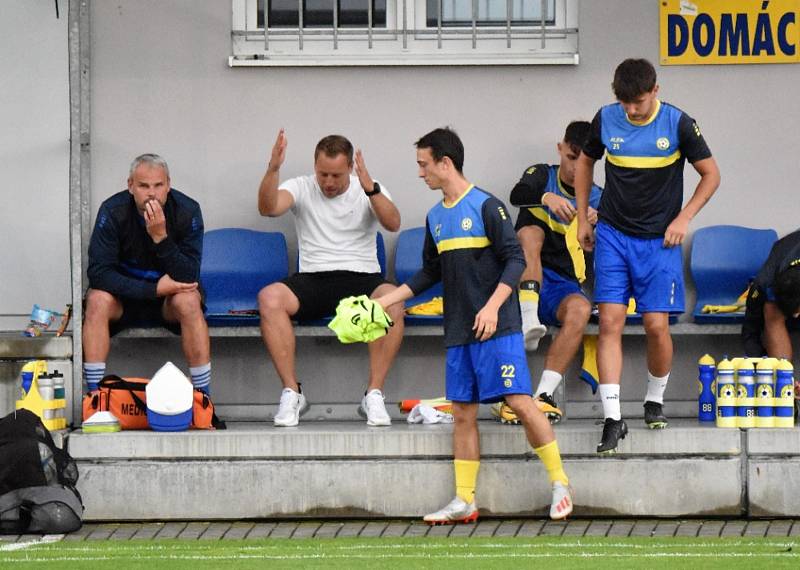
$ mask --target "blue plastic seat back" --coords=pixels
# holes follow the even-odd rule
[[[422,257],[426,227],[417,227],[404,230],[398,235],[395,258],[395,277],[398,284],[402,284],[422,268]],[[410,300],[406,301],[406,308],[428,301],[437,296],[443,296],[442,282],[439,282],[428,290]],[[410,324],[432,324],[442,321],[441,317],[433,316],[414,316],[408,315],[405,320]]]
[[[285,236],[279,232],[264,232],[237,228],[213,229],[205,233],[200,279],[206,294],[207,318],[209,324],[252,324],[258,320],[258,315],[246,316],[231,314],[231,311],[257,311],[257,294],[265,286],[285,278],[288,274],[288,256]]]
[[[730,225],[720,225],[702,228],[696,231],[693,237],[690,264],[690,270],[696,287],[697,299],[694,314],[695,321],[709,323],[740,322],[743,317],[742,313],[702,314],[703,305],[732,305],[748,286],[766,260],[772,246],[777,239],[777,231],[770,229],[755,229]]]

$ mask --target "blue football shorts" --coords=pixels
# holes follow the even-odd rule
[[[539,296],[538,315],[541,322],[546,325],[551,326],[560,326],[557,316],[558,309],[562,301],[567,297],[574,294],[580,295],[585,298],[587,297],[576,280],[566,278],[557,272],[547,268],[543,267],[543,278]]]
[[[637,312],[684,313],[684,289],[681,247],[667,248],[663,246],[663,238],[639,238],[627,235],[602,222],[597,224],[595,250],[595,278],[594,299],[596,303],[613,303],[627,305],[631,296],[636,300]]]
[[[474,403],[493,403],[503,400],[506,395],[519,394],[532,395],[531,380],[521,332],[486,340],[447,348],[446,367],[446,398],[452,401]]]

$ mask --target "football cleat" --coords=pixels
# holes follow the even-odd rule
[[[440,510],[424,516],[423,521],[431,525],[441,525],[476,522],[478,518],[478,510],[475,502],[467,503],[457,496],[453,500]]]
[[[573,511],[572,492],[570,486],[557,481],[552,485],[552,498],[549,515],[552,520],[562,520],[567,518]]]
[[[616,452],[619,440],[624,439],[628,432],[627,425],[623,419],[618,420],[614,420],[610,418],[605,418],[601,441],[598,445],[596,450],[598,454],[612,454]]]
[[[644,420],[647,426],[651,429],[663,429],[667,427],[668,421],[663,412],[663,406],[662,404],[650,401],[646,401],[644,404]]]
[[[503,401],[494,403],[490,406],[490,410],[495,420],[505,424],[519,424],[520,422],[515,412]]]
[[[563,414],[561,410],[560,410],[551,395],[543,393],[533,399],[539,409],[547,418],[551,424],[555,424],[561,421]]]

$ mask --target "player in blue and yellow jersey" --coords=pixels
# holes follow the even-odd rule
[[[594,118],[589,139],[578,161],[575,179],[579,241],[585,250],[595,249],[595,298],[601,315],[598,348],[599,388],[605,419],[602,438],[597,453],[612,453],[627,433],[627,426],[621,417],[619,387],[622,371],[622,335],[629,297],[633,296],[643,319],[647,343],[648,380],[644,406],[645,423],[652,429],[666,428],[667,420],[663,412],[663,396],[672,366],[673,348],[669,328],[669,314],[684,312],[684,298],[681,245],[687,233],[689,223],[717,190],[720,179],[718,167],[695,121],[680,109],[659,100],[655,68],[645,59],[627,59],[617,67],[612,86],[618,102],[601,108]],[[595,162],[605,155],[606,180],[595,237],[588,219],[588,203]],[[701,177],[690,200],[683,206],[683,170],[687,159]]]
[[[426,236],[423,254],[423,268],[406,283],[376,301],[385,307],[413,297],[442,280],[444,292],[444,327],[447,350],[446,377],[446,397],[453,402],[455,422],[453,439],[456,497],[442,509],[423,517],[429,524],[447,524],[476,521],[478,515],[475,492],[480,457],[477,418],[479,403],[492,403],[505,400],[521,420],[529,442],[545,465],[553,489],[550,518],[563,519],[572,512],[572,501],[568,482],[551,425],[532,400],[530,377],[520,326],[520,315],[516,289],[526,263],[506,209],[501,201],[467,181],[462,172],[464,152],[462,143],[454,131],[446,128],[433,130],[416,142],[419,174],[432,190],[442,190],[443,200],[429,211],[426,221]]]
[[[535,396],[538,405],[553,423],[561,419],[561,412],[554,400],[553,395],[581,343],[591,312],[591,304],[581,285],[585,281],[587,266],[583,251],[577,241],[576,205],[573,185],[576,162],[588,137],[590,125],[587,121],[573,121],[567,126],[563,139],[556,145],[560,160],[558,165],[537,164],[529,167],[511,191],[510,204],[521,208],[516,225],[517,235],[524,251],[527,266],[520,281],[519,290],[523,333],[527,350],[535,350],[539,340],[532,316],[538,312],[538,318],[544,325],[561,327],[559,334],[554,338],[546,356],[545,365]],[[595,224],[602,188],[593,184],[590,196],[589,220]],[[502,420],[514,422],[515,418],[505,404],[492,407],[493,413]]]

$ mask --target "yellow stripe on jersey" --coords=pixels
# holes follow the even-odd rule
[[[442,240],[437,245],[437,249],[439,254],[447,251],[451,251],[461,249],[471,249],[484,248],[490,245],[489,239],[485,237],[461,237]]]
[[[627,168],[662,168],[671,165],[681,158],[681,152],[678,150],[671,155],[664,157],[646,157],[628,156],[614,155],[608,152],[606,156],[607,161],[616,166]]]
[[[577,218],[573,218],[573,221],[569,224],[565,224],[548,215],[543,208],[538,207],[536,208],[529,208],[530,213],[535,217],[546,223],[553,232],[565,235],[565,241],[568,252],[572,260],[576,277],[581,284],[586,279],[586,264],[584,255],[577,239]]]
[[[548,215],[547,211],[540,207],[536,207],[534,208],[528,208],[529,212],[536,218],[542,221],[553,231],[560,234],[566,234],[567,232],[568,225],[558,221],[557,219]]]

